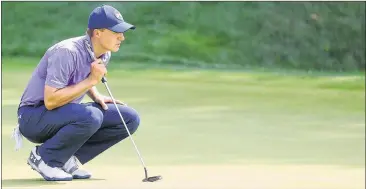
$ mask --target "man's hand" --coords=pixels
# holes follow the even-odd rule
[[[91,72],[89,76],[88,77],[89,81],[90,79],[94,85],[95,85],[101,81],[102,77],[106,74],[107,74],[107,70],[105,66],[102,62],[101,59],[98,59],[91,63]]]
[[[98,95],[94,100],[95,102],[100,104],[104,110],[107,110],[108,109],[108,105],[107,107],[106,103],[113,103],[113,102],[112,98],[108,97],[109,96]],[[116,100],[114,101],[118,104],[124,105],[128,105],[118,100]]]

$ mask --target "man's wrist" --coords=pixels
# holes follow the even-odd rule
[[[89,91],[90,96],[94,102],[95,102],[102,98],[103,96],[93,88]]]
[[[98,81],[94,79],[93,79],[90,77],[89,77],[85,80],[87,80],[88,84],[92,85],[92,87],[93,87],[98,84]]]
[[[93,96],[93,100],[94,102],[98,102],[101,98],[101,95],[98,94]]]

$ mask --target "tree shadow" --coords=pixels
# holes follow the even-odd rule
[[[26,179],[3,179],[2,182],[2,186],[5,187],[13,187],[32,186],[39,186],[62,185],[67,183],[68,182],[92,181],[102,180],[106,180],[104,179],[93,178],[87,179],[74,179],[71,181],[46,181],[42,178],[28,178]]]

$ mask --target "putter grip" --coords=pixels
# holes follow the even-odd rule
[[[101,80],[103,84],[104,83],[107,82],[106,78],[104,77],[103,76]]]

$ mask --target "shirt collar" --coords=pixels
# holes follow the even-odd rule
[[[85,35],[85,39],[88,46],[89,44],[93,53],[94,52],[93,45],[92,47],[91,39],[89,35]]]
[[[93,55],[89,55],[89,56],[93,62],[94,58],[92,56],[96,55],[94,53],[94,51],[93,46],[91,42],[91,37],[89,35],[85,35],[84,45],[86,45],[85,47],[87,51],[88,55],[89,53],[87,47],[88,49],[88,45],[91,50],[92,54]],[[103,54],[99,57],[103,60],[105,60],[106,54],[108,53],[105,53]]]

